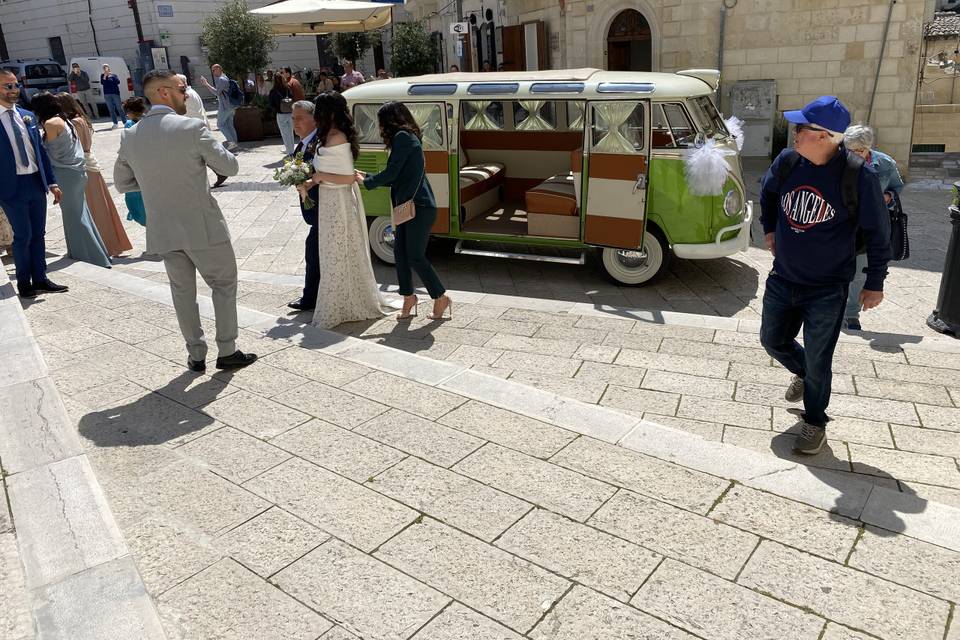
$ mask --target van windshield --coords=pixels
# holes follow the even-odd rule
[[[720,135],[729,136],[723,120],[720,114],[709,96],[699,96],[691,100],[690,103],[703,127],[705,128],[704,132],[707,136]]]
[[[30,64],[25,66],[25,77],[33,79],[44,78],[49,78],[64,77],[64,72],[58,64],[45,63],[43,64]]]

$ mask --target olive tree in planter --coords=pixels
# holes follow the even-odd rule
[[[246,0],[227,0],[217,11],[202,21],[202,39],[208,50],[208,61],[222,66],[228,77],[237,81],[245,92],[247,74],[264,68],[270,63],[270,52],[277,47],[267,18],[250,13]],[[234,122],[240,141],[263,139],[260,108],[254,106],[237,108]]]
[[[420,22],[404,22],[395,24],[391,48],[391,65],[394,75],[398,77],[428,74],[434,72],[437,58],[436,45]]]
[[[377,41],[379,37],[379,33],[369,32],[353,32],[351,33],[336,33],[333,37],[333,48],[336,55],[341,61],[348,60],[356,64],[364,55]]]

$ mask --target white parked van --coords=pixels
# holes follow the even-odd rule
[[[102,72],[102,67],[105,63],[110,66],[111,72],[117,75],[120,81],[120,88],[121,100],[125,100],[134,95],[134,87],[133,80],[126,62],[120,57],[73,57],[70,62],[70,68],[75,64],[79,64],[80,68],[88,74],[95,102],[104,106],[104,113],[106,113],[106,102],[103,95],[100,79]]]

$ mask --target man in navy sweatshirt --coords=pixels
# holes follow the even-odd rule
[[[766,281],[760,336],[762,345],[770,355],[795,375],[784,396],[790,402],[804,401],[803,423],[793,451],[811,455],[820,451],[826,441],[827,408],[831,392],[833,355],[842,325],[847,291],[855,271],[858,229],[867,250],[867,279],[859,299],[864,310],[876,307],[883,299],[883,286],[889,258],[889,221],[876,172],[870,166],[859,166],[856,183],[858,210],[852,217],[844,203],[843,177],[848,168],[848,151],[842,146],[843,132],[850,125],[850,113],[835,96],[823,96],[797,111],[786,111],[783,116],[795,126],[794,152],[785,149],[774,161],[761,182],[761,220],[768,249],[774,254],[773,268]],[[781,165],[790,162],[793,155],[795,165],[787,174]],[[795,340],[802,326],[804,347]]]

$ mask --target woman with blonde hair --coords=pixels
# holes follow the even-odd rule
[[[118,256],[132,249],[132,245],[126,233],[95,156],[92,151],[93,127],[82,108],[70,93],[60,93],[55,96],[63,113],[74,126],[84,153],[84,167],[87,177],[85,192],[86,201],[95,225],[106,247],[109,256]]]

